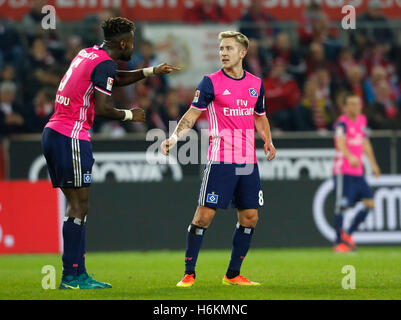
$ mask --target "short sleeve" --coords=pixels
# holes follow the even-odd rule
[[[116,70],[116,65],[114,61],[110,60],[106,60],[99,63],[94,69],[91,74],[91,78],[94,88],[101,92],[111,96],[112,88],[115,76]]]
[[[210,78],[206,76],[205,76],[199,84],[195,92],[194,99],[193,99],[191,107],[193,107],[197,109],[202,111],[206,110],[208,105],[214,100],[214,89],[213,84]]]
[[[257,115],[264,115],[266,114],[265,105],[265,91],[264,87],[263,82],[261,82],[261,86],[259,96],[255,106],[254,111]]]
[[[346,131],[346,124],[343,122],[337,122],[334,127],[335,137],[341,137],[345,135]]]

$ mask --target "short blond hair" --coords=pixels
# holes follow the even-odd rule
[[[220,41],[226,38],[233,38],[246,49],[248,49],[249,45],[249,39],[243,34],[239,32],[235,31],[223,31],[225,32],[221,32],[218,36],[218,38]]]

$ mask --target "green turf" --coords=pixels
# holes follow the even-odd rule
[[[89,273],[94,273],[97,280],[109,282],[113,285],[113,289],[81,291],[44,290],[41,284],[43,275],[41,271],[44,265],[53,265],[57,270],[56,285],[58,286],[61,274],[61,260],[59,255],[12,255],[0,256],[0,299],[127,299],[156,300],[219,299],[223,300],[240,299],[252,300],[283,299],[401,299],[401,248],[396,247],[364,248],[355,253],[341,254],[334,254],[330,248],[304,249],[252,249],[243,264],[242,274],[253,280],[263,283],[261,287],[242,287],[222,286],[221,281],[227,267],[230,255],[230,250],[204,250],[200,252],[197,268],[197,283],[191,288],[180,288],[174,287],[183,275],[183,251],[157,251],[137,252],[87,253],[87,268]],[[341,286],[344,275],[341,271],[344,265],[354,265],[356,272],[356,289],[344,290]]]

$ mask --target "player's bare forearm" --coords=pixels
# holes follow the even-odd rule
[[[271,134],[270,125],[266,115],[259,115],[255,114],[254,116],[255,126],[258,133],[265,143],[264,146],[264,151],[267,156],[268,154],[267,160],[270,160],[269,161],[274,159],[276,154],[276,150],[273,144]]]
[[[173,148],[179,139],[185,136],[187,133],[194,125],[202,112],[202,111],[198,110],[194,108],[190,108],[184,115],[179,122],[173,133],[171,137],[163,141],[161,145],[161,150],[164,155],[168,155],[171,148]]]
[[[190,108],[184,115],[179,122],[174,132],[177,136],[179,138],[184,137],[189,130],[193,128],[193,127],[200,115],[203,112],[194,108]]]
[[[114,81],[114,86],[118,87],[132,84],[145,78],[144,74],[143,69],[140,69],[136,70],[117,70],[116,73]]]
[[[152,75],[160,75],[167,74],[173,71],[178,71],[182,69],[170,65],[166,63],[164,63],[157,66],[142,69],[134,70],[117,70],[114,82],[114,86],[124,86],[132,84],[145,78]]]
[[[117,120],[123,120],[125,116],[125,112],[121,110],[119,110],[113,107],[112,106],[113,103],[111,97],[107,95],[96,90],[95,91],[95,115],[103,117],[108,119]]]
[[[365,139],[363,144],[363,148],[364,152],[368,158],[372,166],[377,166],[377,162],[374,153],[373,148],[371,144],[369,139]]]
[[[113,103],[111,97],[101,92],[95,91],[95,114],[102,117],[113,120],[122,120],[124,121],[129,120],[135,122],[145,122],[145,114],[144,110],[140,108],[136,108],[129,110],[121,109],[117,109],[111,106]]]
[[[254,116],[255,122],[255,127],[259,135],[265,143],[272,143],[272,139],[271,134],[270,125],[266,115],[256,115]]]

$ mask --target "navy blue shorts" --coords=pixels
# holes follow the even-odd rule
[[[210,162],[205,165],[199,197],[198,204],[202,206],[225,209],[230,205],[239,209],[256,209],[263,206],[264,202],[259,173],[257,164],[249,164],[247,165]]]
[[[351,207],[363,199],[373,199],[373,193],[371,189],[367,183],[364,176],[338,175],[334,176],[335,193],[336,199],[336,208],[342,208]]]
[[[92,150],[92,146],[89,141],[74,139],[61,134],[56,131],[49,128],[45,128],[42,135],[42,150],[46,160],[49,173],[54,188],[59,187],[89,187],[92,179],[92,168],[94,161]]]

